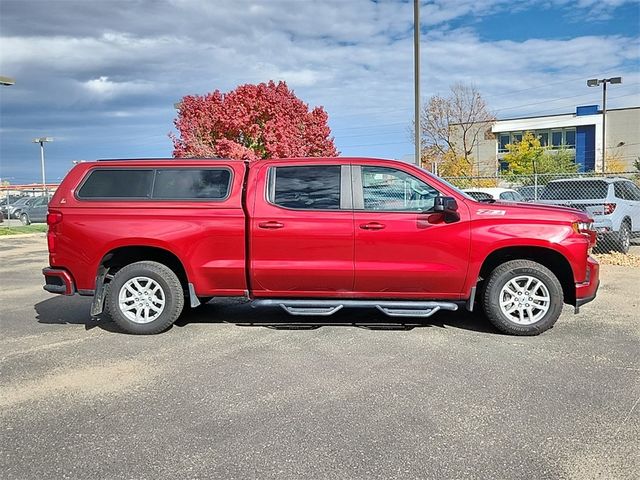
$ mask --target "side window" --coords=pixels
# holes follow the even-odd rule
[[[513,196],[512,196],[511,192],[503,192],[499,194],[499,198],[502,200],[513,200]]]
[[[91,172],[78,191],[78,197],[83,199],[102,198],[147,198],[150,196],[153,177],[153,170],[129,169],[114,170],[100,169],[96,169]]]
[[[626,193],[623,185],[622,182],[615,182],[614,185],[614,191],[615,197],[622,199],[626,199]]]
[[[231,172],[227,169],[220,168],[216,169],[201,169],[183,168],[181,169],[157,169],[154,184],[152,198],[157,199],[182,200],[195,199],[224,199],[228,195],[231,177]]]
[[[323,165],[321,166],[292,166],[272,167],[269,172],[269,190],[268,197],[270,202],[282,207],[293,209],[328,210],[340,210],[341,178],[341,167],[337,165]]]
[[[413,176],[402,171],[393,168],[372,166],[361,166],[364,207],[365,210],[388,211],[422,211],[431,209],[434,205],[434,200],[440,193],[429,185]]]
[[[626,183],[628,191],[631,194],[630,199],[634,201],[640,201],[640,188],[633,183],[629,182],[630,183]]]
[[[640,200],[640,190],[636,185],[631,182],[620,182],[615,184],[615,188],[616,196],[623,199],[627,200],[636,201]]]

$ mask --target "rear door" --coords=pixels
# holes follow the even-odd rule
[[[469,259],[470,243],[469,213],[464,203],[459,202],[460,220],[445,224],[442,215],[429,213],[434,204],[434,198],[441,193],[425,179],[418,178],[398,168],[366,165],[354,166],[353,171],[354,182],[355,264],[355,291],[369,297],[444,298],[459,298],[465,281]]]
[[[255,294],[293,296],[333,296],[337,292],[352,292],[354,279],[354,235],[350,170],[349,165],[333,164],[315,164],[293,165],[289,162],[271,163],[263,167],[257,174],[257,185],[251,221],[250,251],[252,287]]]

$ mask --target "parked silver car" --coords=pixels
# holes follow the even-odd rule
[[[549,182],[541,193],[538,203],[567,206],[585,211],[594,219],[594,226],[598,234],[598,242],[600,247],[606,249],[613,249],[625,253],[629,251],[631,237],[640,236],[640,188],[630,180],[625,178],[592,178],[577,178],[557,180]]]
[[[23,208],[30,202],[34,201],[36,197],[25,196],[21,196],[9,203],[2,202],[0,205],[0,210],[4,214],[5,218],[19,218],[19,215]]]
[[[47,195],[33,198],[33,201],[27,203],[19,214],[19,218],[22,224],[28,225],[34,222],[45,222],[50,198]]]

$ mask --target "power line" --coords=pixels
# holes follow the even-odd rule
[[[505,93],[501,93],[498,95],[492,95],[483,98],[494,98],[508,96],[518,93],[521,93],[526,91],[535,90],[546,87],[550,86],[563,84],[600,76],[605,76],[615,71],[616,72],[620,70],[620,68],[616,68],[609,70],[595,74],[582,76],[571,79],[567,79],[555,82],[547,82],[536,85],[538,86],[529,87],[525,89],[508,91]]]
[[[559,97],[554,99],[525,104],[524,104],[498,109],[494,112],[498,112],[506,110],[510,110],[523,107],[536,105],[554,102],[560,100],[575,98],[586,96],[592,96],[594,92],[588,92],[583,94],[575,95],[564,97]],[[640,83],[637,82],[635,83],[624,85],[628,87],[640,85]],[[636,92],[624,96],[632,95]],[[620,98],[619,96],[615,98]]]

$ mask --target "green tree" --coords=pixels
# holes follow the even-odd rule
[[[504,161],[508,163],[509,167],[509,173],[515,175],[521,175],[538,173],[538,165],[544,153],[544,149],[541,145],[539,140],[530,132],[527,131],[520,142],[506,145],[508,152],[504,157]]]
[[[508,152],[503,159],[508,163],[509,167],[508,173],[513,176],[539,174],[571,174],[578,172],[578,166],[575,162],[575,158],[572,151],[563,149],[557,150],[551,150],[541,146],[539,139],[534,136],[532,132],[526,132],[521,141],[516,143],[507,145]]]

